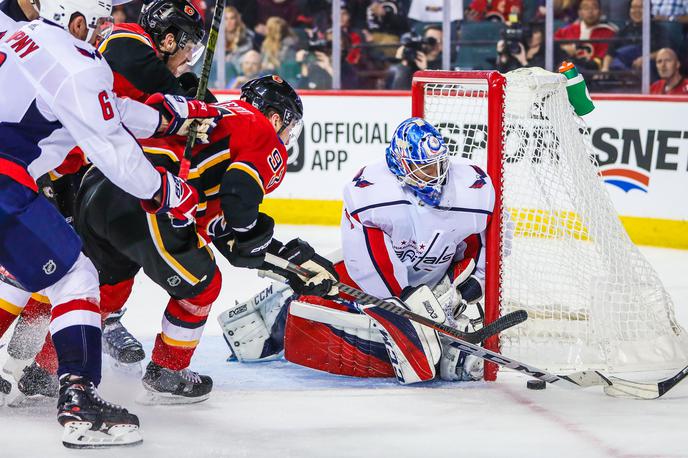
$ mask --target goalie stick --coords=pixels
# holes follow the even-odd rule
[[[205,100],[206,92],[214,54],[225,5],[225,1],[217,0],[214,7],[212,20],[207,42],[196,95],[196,100]],[[192,149],[196,140],[197,132],[194,124],[192,124],[188,135],[183,157],[180,164],[179,177],[185,180],[188,176],[190,165]]]
[[[568,389],[580,389],[596,386],[602,386],[606,394],[615,397],[623,397],[637,399],[655,399],[664,395],[688,376],[688,365],[673,376],[656,382],[635,382],[612,376],[605,376],[601,372],[592,370],[576,372],[568,375],[556,375],[543,370],[481,347],[461,337],[462,333],[452,328],[411,312],[397,305],[383,301],[342,283],[338,282],[334,284],[342,291],[364,301],[369,298],[379,302],[374,305],[390,312],[430,327],[452,340],[451,345],[466,353],[537,379]],[[265,258],[266,262],[301,276],[308,277],[314,276],[312,272],[277,256],[268,253]],[[365,313],[366,307],[360,309]]]
[[[528,316],[526,311],[522,310],[517,310],[499,318],[495,321],[474,332],[466,332],[432,321],[434,325],[442,326],[447,328],[446,332],[470,343],[480,343],[488,338],[522,322],[526,320]],[[336,283],[337,287],[341,290],[362,302],[384,308],[385,304],[393,305],[357,289],[341,283]],[[259,276],[271,278],[275,280],[284,282],[285,278],[275,273],[268,271],[259,271]],[[404,312],[403,316],[410,319],[411,315],[421,320],[427,320],[427,318],[402,308],[398,307]],[[266,255],[266,262],[275,265],[271,260],[273,255]]]

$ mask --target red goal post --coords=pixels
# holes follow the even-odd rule
[[[496,71],[421,71],[414,74],[412,85],[412,116],[425,118],[425,91],[428,84],[452,83],[460,80],[466,82],[477,81],[486,86],[486,93],[479,94],[480,97],[487,97],[487,172],[494,182],[498,183],[501,172],[503,117],[504,92],[505,80],[504,76]],[[501,266],[500,252],[501,242],[501,213],[502,203],[500,186],[495,186],[495,205],[487,236],[486,255],[485,299],[485,325],[494,321],[500,316],[499,297],[499,274]],[[485,379],[493,382],[496,378],[498,366],[492,363],[485,363]],[[499,352],[499,336],[493,336],[485,342],[484,346],[488,349]]]

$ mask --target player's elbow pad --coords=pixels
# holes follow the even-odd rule
[[[251,176],[244,172],[239,170],[229,169],[223,178],[220,190],[220,197],[221,205],[225,219],[228,225],[233,228],[245,228],[250,226],[257,220],[259,205],[262,201],[263,193],[262,189]]]

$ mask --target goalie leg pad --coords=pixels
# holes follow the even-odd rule
[[[278,358],[284,347],[284,324],[286,317],[286,306],[291,296],[291,291],[287,286],[274,283],[250,299],[225,311],[218,316],[218,321],[223,331],[223,335],[232,352],[240,362],[254,362],[274,360]]]
[[[398,381],[403,384],[410,384],[430,380],[435,377],[435,366],[439,361],[441,354],[441,348],[438,333],[434,330],[382,309],[378,306],[367,306],[364,311],[375,321],[375,326],[381,333]],[[393,302],[402,307],[440,323],[445,321],[446,317],[439,303],[429,287],[423,285],[410,291],[405,295],[405,303],[396,298],[385,299],[386,301]]]
[[[384,343],[379,332],[373,328],[373,321],[367,316],[353,311],[344,305],[325,299],[309,297],[303,297],[290,303],[285,336],[285,358],[292,363],[333,374],[360,377],[394,377],[394,371],[389,361]]]

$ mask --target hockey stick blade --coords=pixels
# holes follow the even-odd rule
[[[380,303],[380,306],[391,312],[433,328],[450,339],[452,346],[464,352],[531,377],[568,389],[582,389],[594,386],[603,386],[605,394],[616,397],[624,397],[636,399],[654,399],[662,396],[688,376],[688,366],[673,376],[658,382],[634,382],[614,377],[608,377],[597,371],[582,371],[565,375],[557,375],[497,353],[479,346],[460,337],[461,333],[452,328],[435,322],[423,316],[414,314],[403,308],[368,295],[354,288],[338,283],[338,287],[348,294],[358,292]],[[271,254],[267,254],[265,260],[271,264],[294,273],[308,277],[312,276],[312,272]]]

